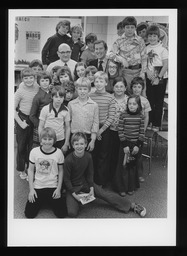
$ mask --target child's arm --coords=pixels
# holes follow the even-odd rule
[[[114,61],[122,63],[123,67],[128,67],[129,65],[127,61],[124,57],[120,56],[120,49],[119,45],[118,40],[117,40],[113,43],[112,48],[108,55],[109,59],[113,59]]]
[[[91,141],[88,145],[87,150],[91,151],[93,150],[95,145],[95,141],[97,137],[97,133],[99,129],[99,110],[98,105],[96,105],[94,113],[93,126],[92,124],[91,135]]]
[[[58,183],[57,187],[53,193],[52,197],[54,198],[52,199],[57,199],[61,197],[61,190],[63,179],[63,165],[58,165]]]
[[[168,69],[168,59],[166,59],[162,61],[163,63],[162,69],[161,70],[157,77],[154,77],[153,83],[151,83],[155,85],[159,84],[160,80],[160,78],[161,80]]]
[[[41,132],[44,127],[45,123],[45,122],[47,118],[46,108],[44,107],[43,107],[40,113],[39,119],[38,134],[40,135]]]
[[[29,189],[30,189],[28,198],[29,202],[33,202],[31,203],[35,202],[35,196],[37,199],[37,194],[34,188],[34,170],[35,172],[34,167],[36,165],[30,162],[29,164],[28,173]]]
[[[39,120],[38,132],[39,136],[41,132],[44,127],[45,123],[45,121],[41,120]]]
[[[39,123],[39,118],[38,120],[37,116],[39,109],[39,100],[37,96],[36,94],[33,100],[31,109],[30,113],[29,118],[34,125],[34,127],[38,127]]]
[[[65,142],[62,148],[62,151],[65,152],[68,150],[69,146],[70,132],[70,121],[65,121]]]
[[[144,131],[146,131],[149,121],[149,112],[145,112],[144,115]]]
[[[14,112],[14,118],[20,127],[23,129],[27,128],[29,126],[24,119],[23,121],[22,121],[19,116],[16,110]]]

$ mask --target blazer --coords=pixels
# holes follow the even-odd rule
[[[94,59],[96,60],[92,60],[89,62],[89,66],[95,66],[98,70],[98,59]],[[103,70],[105,73],[107,68],[108,58],[107,61],[106,65],[105,70]]]

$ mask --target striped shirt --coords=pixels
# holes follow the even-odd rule
[[[77,98],[73,100],[68,103],[68,107],[70,112],[71,126],[71,132],[74,133],[80,131],[84,132],[88,134],[95,133],[97,133],[99,128],[99,111],[97,103],[95,102],[89,97],[87,101],[83,104],[80,102],[79,98]]]
[[[90,98],[98,104],[99,110],[99,122],[100,128],[104,129],[102,130],[104,131],[109,127],[114,120],[115,114],[115,103],[113,95],[107,92],[102,93],[95,91],[94,93],[90,94]]]
[[[39,86],[35,83],[33,86],[29,87],[25,85],[23,85],[17,89],[17,90],[14,95],[14,102],[15,110],[18,106],[19,108],[19,109],[23,114],[28,115],[30,114],[30,111],[31,109],[34,96],[36,95],[39,89]]]
[[[129,114],[125,111],[120,115],[118,127],[118,132],[120,140],[123,146],[124,147],[128,146],[132,144],[139,146],[144,140],[144,116],[140,114]]]

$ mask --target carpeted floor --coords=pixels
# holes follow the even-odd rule
[[[146,218],[167,218],[167,188],[168,176],[167,167],[164,167],[164,159],[163,157],[166,152],[167,146],[162,143],[161,148],[157,148],[155,155],[152,160],[151,176],[148,173],[148,160],[144,157],[144,174],[145,182],[141,183],[141,187],[132,196],[126,195],[131,201],[139,203],[147,208],[147,213]],[[95,201],[82,207],[78,218],[140,218],[136,213],[130,212],[127,214],[117,211],[105,202],[103,200],[97,199]],[[28,195],[29,189],[29,183],[25,180],[21,180],[15,168],[14,173],[14,219],[20,219],[25,218],[24,214],[24,210]],[[37,218],[56,218],[53,213],[50,209],[42,209],[38,214]],[[16,146],[15,148],[15,155],[16,153]]]

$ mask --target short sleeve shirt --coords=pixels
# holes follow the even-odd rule
[[[53,188],[57,187],[58,183],[58,165],[62,165],[64,162],[64,156],[61,150],[57,148],[55,148],[53,152],[47,153],[42,150],[42,147],[37,147],[32,149],[30,153],[29,160],[32,164],[35,164],[36,169],[34,181],[34,188],[38,189],[45,188]]]

